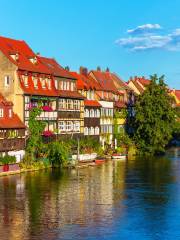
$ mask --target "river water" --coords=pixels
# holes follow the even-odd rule
[[[33,172],[19,175],[0,178],[0,240],[40,240],[71,239],[76,240],[87,239],[92,240],[96,239],[139,240],[143,239],[148,240],[176,240],[180,239],[180,149],[175,148],[168,152],[167,155],[163,157],[144,159],[132,159],[125,162],[119,161],[106,163],[100,166],[77,170],[47,170],[39,172]]]

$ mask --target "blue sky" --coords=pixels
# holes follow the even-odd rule
[[[108,66],[113,71],[118,73],[124,80],[128,80],[129,76],[140,75],[148,76],[155,73],[160,75],[165,74],[167,83],[172,87],[180,89],[180,13],[179,15],[180,4],[180,0],[128,0],[43,0],[33,0],[29,1],[17,0],[11,0],[7,1],[1,1],[0,28],[0,35],[17,39],[22,39],[26,41],[35,52],[40,52],[42,55],[56,58],[62,66],[68,65],[73,70],[78,70],[81,65],[88,67],[88,69],[94,69],[99,65],[103,70]]]

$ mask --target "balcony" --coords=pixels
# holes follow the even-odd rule
[[[58,115],[56,111],[53,111],[49,112],[45,111],[41,113],[40,116],[37,117],[37,120],[57,120],[57,117]]]
[[[17,138],[13,139],[1,139],[0,142],[0,152],[10,151],[15,150],[21,150],[25,148],[25,139],[21,138]]]

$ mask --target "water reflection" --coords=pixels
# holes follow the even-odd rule
[[[32,239],[47,239],[51,240],[58,239],[130,239],[171,239],[180,239],[180,149],[175,149],[174,151],[170,151],[166,157],[128,160],[128,162],[110,162],[101,166],[69,171],[50,170],[39,172],[34,172],[15,176],[0,178],[0,239],[4,240],[9,239],[17,240]]]

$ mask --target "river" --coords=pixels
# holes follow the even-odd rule
[[[34,172],[0,178],[0,240],[56,240],[61,239],[66,240],[80,240],[85,239],[92,240],[96,239],[101,240],[109,240],[113,239],[122,240],[139,240],[143,239],[148,240],[176,240],[180,239],[180,149],[176,148],[167,152],[166,156],[155,158],[132,159],[125,162],[120,161],[110,162],[99,166],[76,170],[45,170],[38,172]]]

